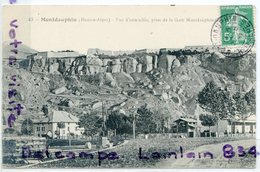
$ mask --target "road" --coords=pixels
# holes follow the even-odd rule
[[[198,147],[194,150],[184,151],[183,158],[177,157],[177,159],[171,158],[166,159],[162,159],[156,166],[156,168],[209,168],[254,168],[255,166],[256,158],[253,157],[253,155],[248,155],[248,157],[239,157],[238,154],[238,146],[242,146],[244,147],[246,152],[247,152],[249,148],[256,145],[256,140],[252,139],[253,140],[245,140],[233,141],[226,143],[222,143],[206,145]],[[223,147],[225,144],[229,144],[233,146],[235,154],[236,155],[232,158],[228,159],[223,156],[223,150],[222,152]],[[203,153],[205,152],[211,152],[213,155],[213,160],[208,157],[204,158]],[[186,155],[187,152],[194,152],[195,154],[195,158],[187,158]],[[199,158],[198,153],[201,152],[201,158]]]

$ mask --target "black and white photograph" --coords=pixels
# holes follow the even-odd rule
[[[154,169],[210,169],[214,168],[227,169],[245,169],[256,168],[256,157],[260,155],[256,147],[256,84],[255,7],[251,5],[215,5],[207,6],[197,5],[119,6],[91,6],[77,5],[73,6],[63,5],[52,6],[44,5],[3,5],[2,80],[2,111],[1,115],[2,151],[2,169],[72,169],[76,168],[91,169],[95,168]]]

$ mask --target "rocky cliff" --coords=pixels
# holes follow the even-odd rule
[[[160,55],[153,53],[145,53],[141,54],[135,54],[115,56],[89,55],[85,55],[74,57],[67,57],[59,58],[43,56],[38,54],[33,55],[28,57],[27,62],[28,65],[22,67],[32,72],[45,73],[60,73],[64,75],[93,75],[101,73],[119,73],[124,72],[129,74],[134,73],[145,73],[158,68],[164,69],[167,72],[173,72],[175,68],[181,65],[180,61],[173,55],[164,54]],[[183,56],[184,63],[192,63],[186,59],[190,57]]]
[[[70,56],[74,53],[65,53],[64,57],[58,57],[54,56],[50,58],[45,54],[36,54],[28,57],[27,62],[21,67],[25,69],[16,69],[15,73],[21,78],[21,89],[19,93],[24,104],[38,111],[42,105],[47,104],[53,108],[65,110],[80,115],[88,111],[101,111],[102,107],[108,110],[121,110],[126,113],[130,113],[131,110],[140,106],[146,104],[155,112],[160,112],[161,108],[168,110],[169,115],[174,119],[182,115],[189,116],[198,115],[202,111],[196,103],[197,94],[200,92],[207,82],[214,81],[218,86],[225,87],[233,91],[248,91],[255,86],[256,79],[255,74],[256,69],[255,54],[249,54],[241,58],[227,58],[216,52],[187,52],[180,50],[171,51],[155,53],[149,52],[133,53],[115,56],[111,55],[97,54]],[[4,82],[8,83],[8,73],[12,69],[4,69]]]

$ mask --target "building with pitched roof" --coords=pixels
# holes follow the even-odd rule
[[[52,110],[52,111],[48,113],[48,115],[40,119],[34,120],[34,129],[35,135],[40,137],[47,136],[51,138],[59,138],[66,139],[70,137],[71,138],[81,138],[84,131],[84,128],[79,127],[79,119],[71,114],[65,111],[60,111]]]
[[[174,121],[175,125],[173,127],[174,132],[177,133],[178,133],[186,137],[195,137],[199,136],[198,129],[197,131],[198,127],[198,124],[196,119],[190,118],[180,118]]]
[[[242,120],[237,116],[232,119],[227,119],[219,120],[218,123],[218,127],[217,129],[217,125],[211,127],[210,132],[211,132],[211,136],[216,137],[216,135],[222,136],[235,135],[254,135],[256,131],[256,115],[252,115],[250,116],[244,120]],[[200,131],[203,137],[209,137],[209,128],[205,126],[201,126]]]

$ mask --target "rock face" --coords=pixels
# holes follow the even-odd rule
[[[59,68],[59,64],[57,63],[55,63],[49,66],[49,73],[57,73]]]
[[[231,74],[235,76],[242,75],[240,76],[251,77],[255,77],[256,73],[255,72],[255,68],[256,62],[252,55],[246,55],[242,57],[238,58],[223,58],[223,55],[222,55],[218,53],[212,53],[207,59],[202,62],[201,66],[202,66],[210,70],[225,74],[227,73]]]
[[[169,95],[175,104],[175,105],[180,106],[182,103],[180,98],[178,94],[174,93],[170,93],[170,95]]]
[[[112,61],[112,73],[119,73],[121,70],[121,61],[118,59],[116,59]]]
[[[137,65],[138,63],[136,59],[129,57],[131,58],[127,58],[124,63],[124,68],[126,73],[133,73],[137,72]]]
[[[142,71],[142,64],[138,64],[136,68],[136,72],[139,73],[143,72]]]
[[[70,56],[55,58],[57,57],[48,58],[48,56],[42,56],[42,52],[35,55],[31,55],[28,59],[28,64],[27,69],[34,72],[56,73],[60,73],[63,75],[95,75],[101,73],[120,73],[124,72],[128,74],[137,73],[145,73],[153,70],[159,68],[169,73],[174,71],[174,69],[179,67],[183,64],[176,57],[176,56],[165,54],[160,55],[156,54],[149,54],[146,52],[136,54],[115,56],[111,55],[111,53],[107,53],[101,52],[97,49],[91,49],[87,56],[86,55]],[[191,62],[194,58],[187,56],[183,58],[185,62],[194,63]]]
[[[88,74],[92,75],[97,74],[101,72],[101,67],[103,63],[101,59],[100,61],[100,59],[96,57],[94,57],[90,58],[87,62],[87,74]]]
[[[158,56],[156,55],[154,56],[153,57],[153,68],[156,69],[158,64]]]
[[[168,72],[171,72],[172,66],[173,61],[177,58],[176,57],[171,55],[163,54],[165,55],[160,56],[159,59],[158,67],[164,69]]]
[[[92,106],[93,109],[101,108],[102,106],[102,102],[94,102],[94,104]]]
[[[172,65],[172,70],[175,68],[182,66],[181,65],[180,61],[178,59],[174,59]]]
[[[58,96],[51,97],[61,97],[72,94],[78,96],[70,96],[72,100],[67,100],[63,105],[70,107],[84,108],[85,111],[94,110],[98,111],[102,109],[102,103],[100,99],[116,97],[117,98],[106,103],[104,107],[113,109],[114,105],[118,104],[118,110],[123,109],[127,113],[134,107],[140,107],[143,103],[147,103],[152,108],[164,105],[168,108],[172,116],[180,116],[184,114],[193,115],[196,103],[196,98],[198,94],[208,82],[213,81],[219,86],[228,86],[231,90],[247,92],[255,87],[255,57],[246,56],[242,58],[227,58],[214,53],[189,55],[181,54],[180,55],[168,52],[168,54],[162,54],[143,53],[117,56],[101,55],[84,55],[76,57],[56,58],[46,58],[38,56],[32,57],[27,69],[36,73],[32,73],[22,69],[15,74],[22,77],[21,86],[24,90],[21,100],[27,104],[42,104],[49,101],[48,94],[50,91]],[[6,76],[4,83],[9,83],[11,76]],[[54,105],[60,103],[55,101],[50,101]],[[83,97],[90,97],[87,100]],[[137,101],[137,103],[130,102]]]
[[[123,73],[129,74],[153,72],[159,70],[158,76],[153,74],[155,79],[162,78],[161,74],[164,72],[174,76],[185,64],[187,68],[193,68],[196,66],[201,66],[208,70],[226,75],[227,74],[233,75],[235,77],[237,76],[250,78],[256,75],[255,67],[256,61],[250,55],[239,58],[227,58],[218,53],[197,54],[179,55],[172,55],[166,52],[162,54],[155,54],[145,52],[127,55],[114,56],[109,53],[107,54],[92,50],[94,51],[88,55],[68,56],[61,58],[53,57],[49,58],[42,53],[37,53],[36,55],[32,55],[27,59],[28,65],[25,69],[35,72],[40,73],[59,74],[71,76],[77,75],[84,76],[84,75],[88,76],[100,74],[110,73],[114,74]],[[246,83],[242,86],[245,91],[252,87],[252,80],[241,79],[241,82]],[[183,72],[179,79],[187,81],[194,79],[188,77],[189,73],[183,74],[187,71],[180,71]],[[114,87],[116,86],[116,82],[110,81],[110,85]]]
[[[117,82],[116,81],[111,73],[106,73],[104,79],[105,77],[105,84],[106,84],[112,87],[116,87],[117,86]]]
[[[56,94],[60,94],[66,91],[66,87],[63,86],[63,87],[53,90],[53,93]]]
[[[143,73],[151,71],[153,68],[153,57],[148,55],[144,56],[139,59],[141,60],[143,65],[142,66],[142,72],[145,72]]]

